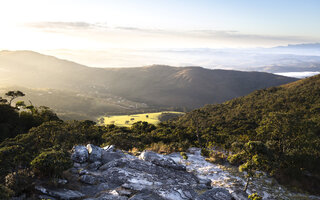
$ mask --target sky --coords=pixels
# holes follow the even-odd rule
[[[1,35],[0,39],[1,49],[95,49],[118,48],[180,48],[265,47],[300,43],[320,42],[320,28],[319,24],[320,14],[320,1],[316,0],[177,0],[36,0],[0,0],[0,15]]]
[[[155,64],[163,60],[162,64],[179,64],[183,65],[196,64],[201,58],[196,58],[191,62],[188,58],[190,54],[175,60],[177,54],[169,54],[170,59],[165,60],[170,52],[180,49],[186,49],[253,48],[281,46],[290,44],[315,43],[320,42],[320,28],[319,24],[320,14],[320,0],[314,0],[26,0],[0,0],[0,50],[29,50],[41,52],[93,66],[129,66]],[[159,49],[169,49],[167,53],[157,54]],[[212,56],[207,54],[201,59],[205,60]],[[157,51],[148,51],[151,49],[157,49]]]

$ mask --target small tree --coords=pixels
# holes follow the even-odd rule
[[[24,101],[20,101],[16,102],[16,103],[15,107],[19,110],[21,108],[25,108],[26,106]]]
[[[2,98],[1,96],[0,99],[0,104],[4,104],[7,103],[7,100]]]
[[[12,102],[15,98],[16,98],[25,96],[26,95],[22,92],[18,90],[16,91],[8,91],[5,95],[9,97],[10,98],[9,103],[10,107]]]
[[[245,188],[244,186],[244,191],[245,193],[247,189],[252,179],[252,178],[261,176],[260,170],[263,170],[268,168],[268,155],[269,153],[267,148],[262,142],[258,141],[249,141],[249,142],[245,144],[243,150],[240,152],[228,158],[229,162],[234,163],[244,162],[243,164],[239,166],[239,171],[243,172],[247,172],[246,177],[247,178]]]

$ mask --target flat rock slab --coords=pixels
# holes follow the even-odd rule
[[[223,188],[214,188],[212,189],[207,191],[201,195],[196,198],[195,200],[234,200],[234,199],[228,191],[227,189]]]
[[[42,186],[36,186],[35,189],[41,192],[46,195],[47,195],[63,200],[77,200],[82,198],[86,196],[85,195],[78,191],[71,190],[65,189],[49,189]]]
[[[145,161],[151,162],[152,163],[156,165],[168,168],[172,168],[176,170],[186,170],[186,167],[180,164],[178,164],[171,159],[171,158],[163,156],[163,155],[155,153],[155,152],[145,150],[140,154],[139,158]]]

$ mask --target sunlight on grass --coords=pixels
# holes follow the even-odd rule
[[[140,114],[126,115],[117,115],[100,117],[98,121],[101,124],[107,125],[112,124],[119,126],[124,126],[129,127],[134,123],[138,122],[139,121],[145,121],[152,124],[156,124],[160,123],[160,116],[163,114],[174,114],[177,116],[185,114],[182,112],[168,111],[164,111],[166,112],[147,113]]]

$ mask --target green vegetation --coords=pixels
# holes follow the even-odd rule
[[[228,70],[212,70],[199,67],[173,67],[160,65],[132,68],[97,68],[89,67],[68,61],[30,51],[0,51],[0,61],[1,71],[0,76],[1,86],[15,86],[23,86],[27,88],[17,88],[26,93],[34,105],[45,105],[55,110],[60,118],[66,120],[76,119],[81,120],[93,120],[107,113],[109,115],[145,112],[158,112],[166,110],[183,111],[189,111],[209,103],[220,103],[230,99],[248,94],[254,90],[289,83],[297,79],[260,72],[244,72]],[[13,88],[5,88],[3,93],[0,88],[0,96],[4,96],[5,92]],[[28,99],[22,98],[26,103]]]
[[[188,158],[187,154],[184,152],[180,152],[180,156],[181,155],[183,159],[187,160]]]
[[[45,151],[40,154],[33,160],[32,160],[30,164],[32,169],[36,171],[39,175],[51,177],[56,176],[58,177],[61,176],[63,171],[72,167],[72,163],[70,159],[70,154],[67,152],[60,150],[50,149],[52,150]]]
[[[254,92],[247,96],[239,98],[218,105],[209,105],[186,114],[178,119],[160,123],[156,125],[140,121],[126,127],[122,127],[114,125],[100,126],[91,121],[75,121],[63,122],[47,107],[35,107],[31,105],[27,106],[21,103],[17,106],[13,107],[4,101],[0,105],[0,128],[5,131],[1,133],[2,142],[0,146],[0,191],[14,191],[15,180],[30,181],[28,173],[18,171],[23,170],[30,171],[38,177],[53,177],[58,176],[70,165],[68,153],[74,145],[91,143],[99,146],[112,144],[121,149],[136,152],[149,149],[162,153],[169,153],[175,151],[185,152],[189,147],[194,146],[202,148],[202,155],[207,156],[213,161],[219,162],[225,160],[226,155],[230,155],[228,159],[230,163],[238,165],[240,170],[248,173],[248,185],[252,178],[259,176],[259,171],[263,171],[276,178],[282,183],[304,189],[312,193],[319,193],[320,179],[320,117],[320,75],[280,87],[275,87]],[[12,179],[11,184],[5,184],[5,177]],[[212,152],[213,147],[220,149],[223,153]],[[152,119],[152,114],[144,114],[145,119]]]
[[[281,183],[288,184],[316,193],[320,191],[320,167],[320,122],[320,75],[279,87],[274,87],[267,89],[256,91],[247,96],[239,98],[217,105],[209,105],[189,113],[179,119],[175,124],[182,129],[193,129],[194,135],[197,139],[197,132],[200,133],[200,141],[191,143],[208,147],[213,146],[222,148],[235,154],[228,159],[232,162],[241,165],[240,169],[248,172],[253,176],[256,170],[262,170],[276,177]]]
[[[262,200],[262,197],[257,194],[258,193],[254,193],[250,195],[249,194],[248,199],[251,200]]]
[[[121,126],[128,127],[132,126],[135,123],[140,121],[147,122],[150,124],[154,124],[154,125],[158,124],[165,119],[166,120],[180,116],[184,114],[185,113],[180,112],[170,111],[164,111],[166,112],[148,113],[139,114],[127,115],[116,115],[103,117],[98,120],[101,122],[101,125],[108,125],[113,124],[117,126]]]

